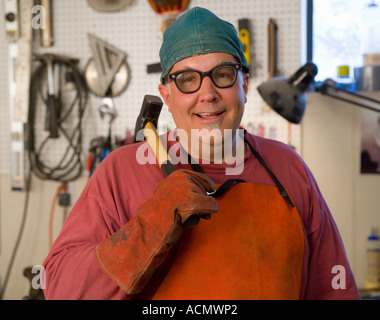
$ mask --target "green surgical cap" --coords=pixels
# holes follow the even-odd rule
[[[219,52],[228,53],[236,57],[247,69],[249,68],[245,57],[243,53],[243,46],[238,36],[237,31],[233,25],[226,21],[222,20],[208,10],[200,7],[194,7],[186,12],[167,28],[163,36],[163,42],[160,51],[160,58],[162,70],[161,79],[162,83],[170,70],[175,63],[186,58],[202,54]]]

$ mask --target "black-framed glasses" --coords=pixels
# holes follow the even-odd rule
[[[227,88],[233,86],[236,81],[237,77],[238,71],[241,70],[245,71],[244,67],[239,63],[230,62],[221,64],[206,72],[202,72],[197,70],[190,69],[177,71],[168,75],[168,78],[174,81],[177,87],[182,93],[189,94],[198,91],[201,86],[202,82],[205,77],[209,77],[212,81],[215,86],[219,88]]]

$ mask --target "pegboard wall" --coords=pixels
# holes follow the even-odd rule
[[[159,62],[158,54],[161,43],[160,25],[164,17],[155,13],[146,0],[130,0],[128,6],[120,12],[112,13],[98,12],[91,7],[86,0],[54,0],[53,14],[54,18],[54,46],[47,48],[40,47],[39,30],[33,30],[33,53],[54,53],[80,59],[80,69],[84,69],[92,55],[88,39],[89,32],[126,52],[127,56],[126,60],[130,69],[130,81],[126,91],[114,99],[117,116],[112,125],[112,132],[122,140],[129,129],[132,133],[145,94],[158,95],[159,73],[147,73],[147,65]],[[212,11],[221,18],[230,21],[237,28],[239,19],[246,18],[250,20],[251,30],[251,62],[252,70],[249,88],[248,100],[242,124],[251,132],[288,143],[289,130],[288,123],[272,111],[268,110],[257,92],[256,87],[268,78],[268,19],[273,18],[277,25],[278,53],[277,63],[278,69],[277,75],[289,76],[298,69],[301,63],[300,25],[301,7],[301,0],[239,0],[235,1],[225,0],[190,0],[188,7],[201,6]],[[3,7],[0,6],[1,27],[0,68],[0,106],[1,110],[0,125],[0,146],[3,151],[0,155],[0,173],[9,174],[9,125],[8,96],[8,57],[3,18]],[[87,156],[90,140],[98,136],[107,136],[109,120],[101,117],[98,109],[102,99],[90,94],[83,122],[83,154]],[[173,130],[174,124],[169,113],[164,106],[158,126],[160,133],[167,128]],[[301,141],[301,128],[297,125],[291,125],[291,143],[300,153]]]

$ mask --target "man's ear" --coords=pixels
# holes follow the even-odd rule
[[[243,89],[245,93],[245,102],[247,102],[248,85],[249,83],[249,76],[246,72],[243,77]]]
[[[171,109],[169,99],[170,94],[168,86],[163,84],[159,84],[158,88],[161,96],[163,98],[164,102],[168,107],[168,111],[171,112]]]
[[[243,79],[243,86],[245,94],[249,93],[248,92],[249,76],[247,73],[245,73]]]

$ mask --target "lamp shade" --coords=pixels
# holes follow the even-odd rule
[[[275,111],[290,122],[297,124],[301,122],[306,106],[306,99],[305,92],[309,86],[314,80],[314,78],[318,71],[315,64],[308,62],[298,70],[288,79],[281,77],[276,77],[272,78],[258,86],[257,90],[265,102]]]

